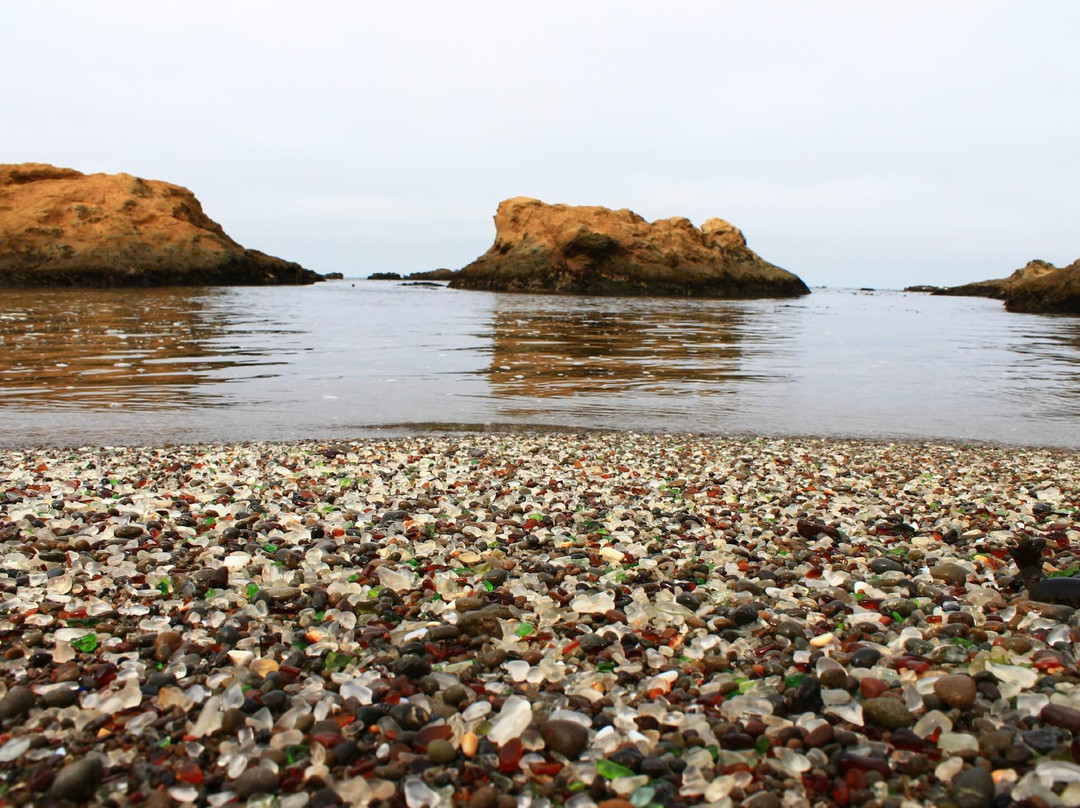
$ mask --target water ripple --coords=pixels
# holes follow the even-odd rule
[[[273,439],[341,435],[411,424],[549,425],[584,428],[949,439],[1080,446],[1080,319],[1008,314],[997,301],[822,289],[795,301],[738,301],[500,295],[372,282],[337,282],[302,288],[6,291],[0,329],[0,443],[130,443],[201,439]]]

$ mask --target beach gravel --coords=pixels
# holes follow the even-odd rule
[[[566,808],[681,806],[912,806],[1080,805],[1080,679],[1077,674],[1078,608],[1080,467],[1075,452],[1033,448],[632,434],[461,434],[343,442],[6,450],[0,458],[0,800],[18,806],[63,801],[100,805],[431,806]],[[1054,583],[1028,589],[1009,553],[1021,540],[1045,543],[1037,571]]]

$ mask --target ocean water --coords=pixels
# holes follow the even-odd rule
[[[590,428],[642,431],[923,439],[1080,447],[1080,318],[1008,314],[998,301],[887,292],[818,289],[801,299],[747,301],[511,295],[348,279],[306,287],[121,290],[3,290],[0,305],[0,446],[122,444],[354,437],[445,429]]]

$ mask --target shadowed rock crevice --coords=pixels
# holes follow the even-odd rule
[[[611,295],[654,295],[741,298],[798,296],[810,291],[796,275],[770,264],[748,249],[741,231],[722,219],[710,219],[699,228],[685,218],[675,217],[650,223],[628,209],[614,210],[596,206],[549,205],[535,199],[520,197],[501,202],[495,216],[496,236],[493,246],[450,281],[453,288],[500,291]]]

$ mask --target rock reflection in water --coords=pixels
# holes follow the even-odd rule
[[[736,385],[751,379],[744,371],[743,353],[748,335],[747,312],[740,304],[719,301],[606,298],[600,299],[565,298],[561,299],[500,296],[493,311],[492,338],[493,354],[489,372],[493,396],[541,399],[627,394],[663,397],[690,393],[713,396],[731,393]]]
[[[229,330],[237,325],[237,317],[216,306],[221,294],[213,290],[171,288],[148,290],[32,290],[5,290],[0,320],[0,405],[31,409],[69,407],[84,409],[119,407],[129,410],[216,405],[219,397],[199,387],[243,374],[236,369],[251,364],[265,374],[266,356],[230,343]]]
[[[1074,318],[1007,314],[996,300],[825,290],[794,300],[735,301],[493,294],[350,281],[303,287],[128,290],[4,290],[0,297],[0,446],[63,444],[326,438],[471,425],[718,433],[996,441],[1080,447],[1080,326]]]

